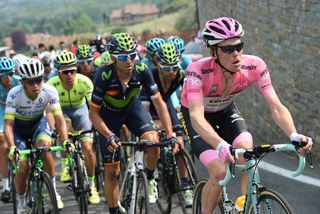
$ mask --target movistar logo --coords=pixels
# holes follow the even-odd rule
[[[112,70],[107,71],[109,72],[103,71],[102,74],[102,79],[107,80],[109,80],[112,72]]]
[[[138,64],[137,63],[135,67],[137,72],[139,73],[144,71],[146,67],[147,67],[145,63],[141,63],[140,65]]]

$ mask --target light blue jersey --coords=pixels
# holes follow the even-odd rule
[[[3,86],[0,82],[0,134],[3,133],[4,123],[4,114],[6,101],[9,90],[3,87]],[[11,87],[12,89],[15,86],[20,84],[20,80],[21,78],[19,76],[13,75]]]

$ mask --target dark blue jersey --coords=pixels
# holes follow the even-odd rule
[[[111,110],[119,111],[127,108],[130,104],[134,97],[138,95],[142,86],[144,87],[149,97],[155,96],[159,91],[158,87],[153,78],[151,72],[144,63],[137,61],[134,66],[134,68],[126,90],[124,90],[122,85],[117,75],[115,63],[113,63],[100,67],[95,75],[93,95],[92,96],[92,100],[93,105],[104,106]]]

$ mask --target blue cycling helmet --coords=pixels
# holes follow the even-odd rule
[[[12,72],[15,67],[15,63],[11,58],[5,57],[0,57],[0,75],[5,73]]]
[[[177,36],[171,36],[168,38],[168,42],[172,44],[175,44],[177,48],[180,52],[181,53],[183,53],[185,49],[184,40],[181,38]]]
[[[155,56],[154,55],[163,43],[164,44],[165,44],[165,40],[161,38],[156,37],[156,38],[151,39],[146,42],[145,45],[147,50],[147,54],[151,56]]]

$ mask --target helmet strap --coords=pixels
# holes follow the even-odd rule
[[[214,46],[215,50],[214,51],[212,50],[213,51],[212,56],[215,60],[216,63],[222,68],[222,72],[224,73],[227,72],[231,74],[232,75],[236,72],[232,72],[226,68],[222,65],[219,59],[217,47],[217,45]]]

